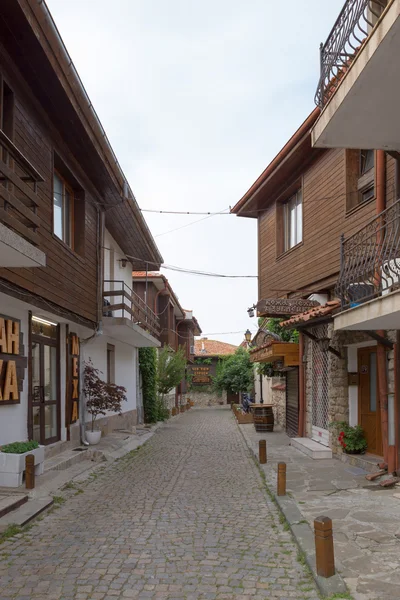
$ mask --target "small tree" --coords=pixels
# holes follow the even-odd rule
[[[220,360],[217,365],[216,374],[213,380],[213,389],[220,395],[225,389],[227,392],[238,393],[252,390],[254,383],[253,367],[248,353],[246,349],[239,347],[234,354]]]
[[[108,411],[114,412],[120,414],[122,413],[122,402],[127,400],[125,388],[111,383],[107,383],[102,380],[99,375],[102,372],[95,368],[90,358],[85,364],[84,371],[84,385],[83,390],[86,400],[86,408],[91,417],[91,431],[94,431],[94,427],[96,419],[99,415],[106,415]]]
[[[164,397],[167,394],[180,383],[185,376],[186,360],[183,348],[180,347],[176,352],[171,353],[168,347],[164,346],[160,353],[158,358],[157,379],[157,385],[159,397],[160,411],[159,418],[165,418],[165,412]]]

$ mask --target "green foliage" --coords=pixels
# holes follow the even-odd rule
[[[158,418],[157,378],[157,352],[156,348],[139,348],[139,366],[142,379],[143,406],[144,408],[144,418],[146,423],[152,423],[157,422]]]
[[[185,375],[186,364],[186,360],[183,348],[181,346],[176,352],[171,353],[168,347],[165,345],[159,354],[158,360],[157,379],[157,386],[158,392],[162,397],[167,394],[181,382]]]
[[[194,362],[196,363],[194,364],[198,364],[211,365],[212,363],[212,358],[208,357],[209,358],[203,357],[198,357],[200,358],[196,358]]]
[[[222,359],[217,363],[216,374],[213,380],[213,386],[215,391],[220,394],[225,390],[229,392],[236,393],[248,391],[252,390],[254,384],[253,367],[250,361],[249,353],[244,348],[239,347],[234,354]]]
[[[266,322],[263,328],[274,333],[279,335],[284,342],[291,342],[298,343],[299,337],[299,332],[296,330],[286,330],[281,327],[280,323],[286,319],[281,317],[282,318],[269,318]]]
[[[360,425],[352,426],[343,421],[341,422],[333,422],[330,426],[335,427],[338,432],[338,440],[343,449],[344,452],[349,453],[358,453],[363,454],[367,448],[367,443],[363,429]]]
[[[39,443],[36,441],[29,441],[25,442],[15,442],[2,446],[1,450],[3,453],[22,454],[38,448],[39,448]]]

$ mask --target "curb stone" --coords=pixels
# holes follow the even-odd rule
[[[303,555],[318,588],[323,596],[328,598],[336,594],[342,594],[349,593],[348,589],[341,575],[338,573],[329,578],[324,578],[319,576],[316,571],[315,547],[314,534],[309,524],[304,522],[304,518],[300,511],[296,502],[289,496],[277,496],[276,492],[264,482],[271,495],[287,522],[297,545],[300,551]],[[259,469],[261,469],[256,452],[249,443],[239,425],[237,425],[239,430]]]

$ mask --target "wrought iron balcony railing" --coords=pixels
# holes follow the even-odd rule
[[[144,300],[122,281],[105,280],[103,294],[103,312],[104,316],[121,317],[127,318],[157,338],[160,336],[160,325],[159,318],[144,301]]]
[[[37,230],[40,224],[40,219],[37,211],[39,204],[39,199],[37,193],[37,184],[45,180],[0,128],[0,221],[33,244],[38,245],[39,241]]]
[[[320,78],[315,96],[315,103],[322,108],[335,92],[338,86],[362,45],[372,30],[387,4],[389,0],[346,0],[344,5],[325,43],[320,46]]]
[[[341,238],[341,269],[335,292],[342,302],[342,309],[352,307],[377,297],[385,295],[400,288],[400,199],[382,212],[365,226],[347,239]]]

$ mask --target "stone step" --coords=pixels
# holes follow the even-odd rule
[[[292,438],[290,444],[295,448],[313,459],[317,460],[322,459],[332,459],[332,453],[331,449],[327,447],[322,445],[315,441],[308,438]]]
[[[4,495],[0,494],[0,518],[20,507],[28,501],[28,495],[20,493],[16,494]]]
[[[44,473],[54,470],[64,470],[80,462],[90,459],[86,446],[82,451],[78,451],[70,450],[64,452],[51,458],[46,458],[44,464]]]
[[[45,496],[37,499],[31,499],[20,507],[7,514],[0,519],[0,532],[6,530],[9,525],[16,525],[21,527],[25,525],[42,512],[53,504],[53,498],[49,496]]]

